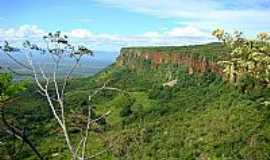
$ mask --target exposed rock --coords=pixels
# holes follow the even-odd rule
[[[151,65],[149,66],[153,69],[158,69],[161,65],[162,64],[170,64],[176,67],[183,65],[187,67],[187,71],[189,74],[198,73],[213,72],[221,76],[223,76],[223,69],[220,67],[218,65],[213,59],[204,57],[202,56],[195,56],[191,54],[189,54],[186,50],[186,53],[176,52],[172,50],[168,52],[163,51],[159,51],[156,48],[157,52],[150,52],[146,50],[148,49],[129,48],[125,48],[121,50],[121,54],[118,58],[117,63],[119,65],[125,65],[131,68],[132,69],[139,68],[143,68],[147,66],[145,65]]]
[[[178,79],[167,82],[163,84],[163,87],[167,87],[165,86],[169,87],[173,87],[177,84],[178,80],[176,80]]]

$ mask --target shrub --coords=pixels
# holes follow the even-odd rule
[[[131,107],[134,103],[134,99],[128,98],[127,103],[126,101],[126,105],[125,103],[121,111],[120,112],[120,116],[123,117],[127,117],[131,115],[132,113]]]

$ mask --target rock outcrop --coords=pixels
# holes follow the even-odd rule
[[[145,65],[150,65],[152,69],[157,69],[161,66],[165,64],[171,65],[175,67],[183,66],[183,65],[187,67],[189,74],[198,73],[213,72],[219,75],[223,76],[222,68],[218,66],[217,61],[218,58],[221,57],[222,53],[226,52],[221,45],[213,44],[205,45],[178,47],[167,47],[143,48],[123,48],[119,57],[118,56],[117,65],[125,65],[133,69],[138,68],[145,67]]]

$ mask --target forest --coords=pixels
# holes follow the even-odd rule
[[[161,47],[135,47],[123,48],[116,62],[93,76],[72,79],[71,74],[80,62],[81,57],[96,54],[84,46],[74,46],[69,42],[69,38],[60,32],[50,33],[43,38],[48,47],[42,48],[28,41],[23,44],[28,56],[28,64],[23,64],[17,60],[18,65],[29,70],[29,75],[34,80],[13,81],[14,73],[12,69],[6,67],[0,76],[0,107],[1,111],[0,130],[0,159],[22,159],[26,160],[43,159],[51,159],[55,160],[70,159],[76,160],[97,159],[195,159],[205,160],[270,159],[270,126],[268,122],[270,117],[270,95],[269,82],[270,58],[269,54],[270,48],[269,35],[261,32],[256,39],[246,39],[241,32],[228,33],[221,29],[217,29],[212,33],[220,42],[201,45]],[[55,69],[51,72],[47,72],[32,61],[32,50],[52,56],[49,60],[55,63]],[[64,56],[70,57],[75,64],[63,78],[57,78],[58,68]],[[1,47],[1,54],[6,54],[16,61],[12,54],[16,49],[7,42]]]

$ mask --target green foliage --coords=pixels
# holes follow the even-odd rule
[[[270,38],[267,33],[262,33],[258,34],[257,39],[251,40],[243,38],[242,33],[240,32],[236,32],[233,34],[226,33],[221,29],[216,29],[213,33],[218,39],[223,41],[232,51],[229,55],[229,60],[220,61],[219,63],[224,66],[224,71],[227,75],[231,82],[236,82],[240,79],[244,77],[251,77],[260,82],[268,84],[270,83],[269,79],[270,77],[269,71],[270,73],[270,55],[269,57],[270,49],[270,41],[269,43]]]
[[[222,82],[221,78],[210,73],[200,76],[190,76],[183,72],[178,75],[179,80],[177,86],[170,90],[172,97],[168,102],[160,98],[150,97],[159,103],[152,105],[150,109],[144,112],[142,119],[129,119],[125,124],[125,130],[121,133],[113,132],[119,136],[111,136],[112,140],[114,139],[116,144],[111,151],[118,157],[126,158],[131,157],[135,159],[195,159],[201,157],[205,157],[219,159],[266,159],[265,156],[269,155],[267,144],[266,136],[261,137],[257,137],[264,128],[263,125],[267,115],[266,109],[257,106],[257,104],[246,95],[240,93],[232,87],[227,85]],[[160,85],[156,84],[154,88],[160,89]],[[154,74],[148,71],[151,78]],[[256,140],[256,146],[252,143]],[[125,75],[131,76],[136,73]],[[146,88],[145,92],[151,94],[147,90]],[[133,146],[128,148],[125,146]],[[122,137],[118,139],[115,137]]]
[[[4,73],[0,73],[0,102],[3,102],[7,100],[12,96],[15,94],[16,94],[24,90],[25,88],[25,83],[16,83],[12,81],[12,76],[10,74]]]
[[[162,85],[156,86],[156,85],[150,90],[149,97],[151,99],[157,99],[165,101],[168,101],[172,96],[172,88],[168,87],[163,87]]]
[[[134,99],[133,99],[129,97],[125,104],[124,105],[121,111],[120,112],[120,116],[123,117],[127,117],[131,115],[132,113],[132,112],[131,108],[134,103]]]

